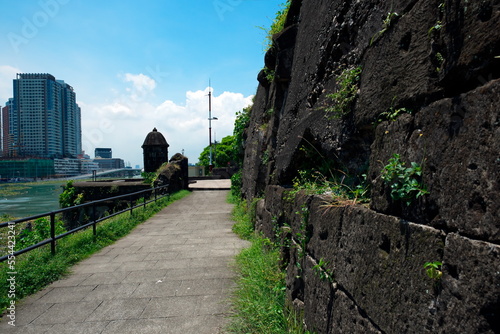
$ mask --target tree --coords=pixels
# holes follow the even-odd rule
[[[212,159],[214,167],[227,167],[230,163],[234,161],[234,136],[225,136],[220,143],[212,143]],[[206,146],[200,155],[198,165],[209,166],[209,162],[210,146]]]
[[[236,113],[236,118],[233,133],[234,140],[233,143],[233,159],[237,165],[241,166],[243,162],[244,150],[245,138],[246,140],[245,132],[248,126],[250,121],[250,117],[252,106],[249,106],[240,111]]]

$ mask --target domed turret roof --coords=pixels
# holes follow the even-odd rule
[[[143,149],[144,147],[145,146],[169,146],[164,136],[154,128],[152,132],[148,133],[142,146]]]

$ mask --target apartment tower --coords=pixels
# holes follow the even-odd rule
[[[75,157],[81,153],[81,111],[76,102],[76,94],[71,86],[49,74],[17,74],[17,78],[13,80],[14,90],[13,104],[9,113],[9,129],[12,156],[23,157],[33,157],[54,158]]]

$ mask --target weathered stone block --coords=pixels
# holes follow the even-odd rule
[[[434,333],[500,333],[500,246],[486,242],[472,240],[451,232],[447,237],[443,262],[444,266],[442,282],[442,291],[436,300],[437,320],[434,325]]]
[[[500,157],[500,119],[497,108],[500,94],[500,79],[468,93],[452,99],[443,99],[428,106],[413,117],[409,115],[401,116],[397,121],[381,124],[378,128],[372,150],[370,176],[375,180],[372,195],[371,207],[375,210],[405,217],[412,220],[448,230],[457,231],[477,238],[496,242],[500,242],[500,202],[497,197],[500,190]],[[430,194],[406,208],[404,204],[391,202],[387,192],[388,186],[383,183],[379,176],[383,166],[394,152],[400,154],[408,166],[411,161],[419,162],[423,167],[423,182]]]
[[[442,259],[444,244],[444,235],[441,231],[425,226],[410,223],[399,218],[379,214],[361,206],[352,206],[345,208],[337,258],[331,260],[335,262],[333,271],[335,279],[378,326],[386,333],[404,333],[409,331],[424,332],[429,318],[429,306],[433,299],[433,282],[427,278],[423,267],[425,263]]]

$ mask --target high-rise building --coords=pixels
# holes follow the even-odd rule
[[[10,156],[10,137],[9,130],[10,126],[9,117],[10,110],[12,110],[13,99],[11,97],[4,107],[0,109],[1,118],[0,116],[1,125],[0,134],[1,132],[0,151],[0,156],[5,157]]]
[[[13,80],[14,90],[13,104],[9,119],[10,137],[13,156],[25,157],[29,156],[51,158],[75,157],[81,153],[81,111],[76,102],[76,94],[71,86],[49,74],[17,74],[17,78]]]

